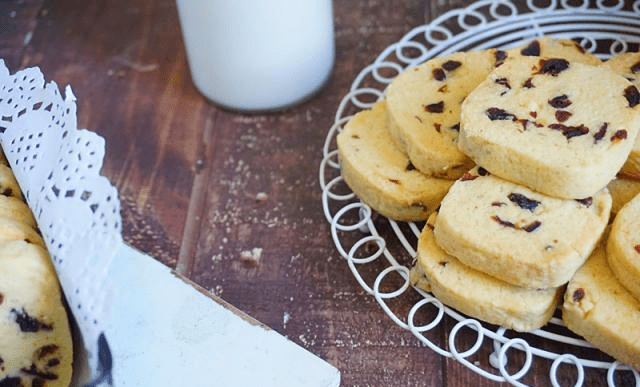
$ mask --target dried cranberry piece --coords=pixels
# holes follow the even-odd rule
[[[630,69],[632,73],[636,73],[640,72],[640,61],[634,64],[634,65],[630,67]]]
[[[433,113],[442,113],[444,109],[444,102],[442,101],[439,102],[431,104],[425,106],[425,110],[428,112]]]
[[[573,303],[581,301],[584,297],[585,296],[585,292],[583,288],[579,288],[575,290],[572,296]]]
[[[432,72],[434,79],[438,81],[442,81],[446,79],[446,75],[444,71],[440,68],[435,68]]]
[[[508,55],[505,51],[501,50],[496,50],[494,56],[496,61],[495,62],[495,66],[497,67],[503,64],[506,59]]]
[[[511,222],[503,220],[498,216],[497,215],[493,215],[491,219],[495,221],[501,225],[505,227],[515,228],[515,224]]]
[[[536,220],[529,224],[523,227],[522,230],[526,231],[527,232],[532,232],[536,230],[540,225],[541,227],[541,222]]]
[[[558,123],[549,125],[549,128],[561,131],[564,136],[568,139],[575,137],[584,135],[589,133],[589,129],[582,124],[578,126],[569,126],[562,124]]]
[[[540,60],[540,69],[539,73],[544,74],[548,74],[553,76],[557,76],[561,72],[565,70],[569,67],[569,63],[566,59],[558,58],[550,58],[552,59]]]
[[[555,114],[557,121],[562,122],[566,121],[572,114],[571,112],[564,110],[557,110]]]
[[[607,130],[608,124],[609,123],[604,123],[594,135],[594,144],[598,142],[603,139],[605,135]]]
[[[530,89],[528,88],[533,88],[535,87],[532,82],[532,78],[529,78],[524,82],[522,87],[525,88]]]
[[[538,40],[534,40],[526,47],[521,50],[521,54],[524,56],[540,56],[541,51],[540,44]]]
[[[409,161],[405,169],[407,171],[412,171],[416,169],[416,167],[411,163],[413,162]]]
[[[452,71],[456,69],[462,65],[462,63],[458,61],[450,60],[449,60],[442,64],[442,68],[447,71]]]
[[[629,107],[633,107],[639,104],[640,102],[640,93],[636,87],[636,86],[632,85],[627,87],[624,91],[624,95],[627,100],[629,104]]]
[[[489,175],[489,173],[486,169],[482,167],[478,167],[478,171],[477,169],[479,175],[481,176],[485,176]]]
[[[613,142],[613,141],[626,139],[627,137],[627,131],[623,129],[615,132],[612,136],[610,140]]]
[[[531,212],[533,212],[541,202],[533,199],[531,199],[522,194],[518,193],[511,193],[506,197],[512,202],[518,205],[520,208],[528,210]]]
[[[502,85],[509,89],[511,89],[511,87],[507,78],[500,78],[495,80],[495,83]]]
[[[22,332],[37,332],[40,330],[51,331],[54,327],[50,324],[46,324],[31,316],[27,314],[27,313],[23,308],[21,313],[13,307],[11,311],[15,316],[15,322],[19,325]]]
[[[434,123],[434,128],[439,134],[441,131],[441,124],[439,123]]]
[[[589,207],[591,206],[593,202],[593,198],[591,197],[586,197],[588,198],[578,199],[574,199],[578,202],[583,205],[587,207]]]
[[[488,109],[487,108],[486,113],[489,119],[493,121],[496,120],[510,120],[514,121],[518,118],[516,116],[512,114],[507,112],[503,109],[501,109],[496,107],[492,107]]]
[[[572,102],[565,93],[564,95],[557,96],[548,101],[549,104],[553,107],[557,109],[562,109],[567,107],[572,104]]]
[[[460,129],[460,123],[457,123],[452,126],[451,127],[452,130],[459,131]]]
[[[634,248],[636,252],[640,253],[640,243],[639,245],[635,245]]]

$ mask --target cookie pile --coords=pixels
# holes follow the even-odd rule
[[[38,231],[36,223],[30,210],[23,200],[20,188],[3,155],[0,155],[0,216],[0,386],[34,386],[57,387],[69,386],[72,374],[72,341],[69,323],[57,276],[44,242]]]
[[[368,110],[355,114],[336,138],[345,183],[371,208],[394,220],[427,220],[417,245],[416,263],[411,270],[411,282],[432,293],[444,303],[472,317],[519,331],[530,331],[546,325],[564,296],[563,318],[568,327],[614,357],[640,368],[640,334],[619,328],[610,321],[640,321],[640,219],[640,106],[640,54],[622,54],[604,63],[571,40],[540,38],[509,50],[494,49],[457,53],[433,59],[400,73],[387,88],[384,99]]]

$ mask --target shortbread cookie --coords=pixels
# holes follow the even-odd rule
[[[567,327],[572,331],[582,336],[588,341],[601,350],[617,359],[640,370],[640,330],[636,329],[640,324],[640,302],[631,295],[617,280],[607,263],[604,246],[600,243],[585,264],[579,269],[569,283],[565,295],[563,307],[563,319]]]
[[[18,183],[12,171],[8,165],[0,164],[0,195],[15,197],[21,199],[22,199],[22,193]]]
[[[531,288],[547,288],[556,287],[566,283],[591,252],[607,224],[611,206],[611,196],[605,188],[592,197],[581,200],[555,198],[535,192],[523,186],[507,181],[489,173],[481,167],[477,167],[456,181],[442,202],[435,225],[435,238],[439,246],[468,266],[514,285]]]
[[[499,50],[496,54],[497,58],[504,60],[511,58],[525,56],[556,58],[563,58],[571,62],[579,62],[592,65],[599,65],[603,62],[596,56],[588,52],[577,42],[567,39],[559,39],[548,37],[539,37],[528,41],[516,47],[506,50]]]
[[[0,386],[30,386],[65,387],[70,384],[72,372],[72,346],[71,333],[56,274],[48,255],[42,247],[22,241],[0,242]]]
[[[490,74],[463,102],[461,116],[461,130],[458,141],[459,147],[477,163],[497,175],[551,196],[579,199],[591,196],[606,186],[615,176],[629,155],[640,125],[640,94],[637,88],[623,77],[605,68],[554,58],[520,57],[507,61]]]
[[[633,199],[626,204],[618,213],[613,222],[607,245],[607,258],[613,272],[623,286],[625,286],[631,294],[640,300],[640,195],[636,195]]]
[[[392,137],[406,154],[417,169],[426,174],[438,177],[455,179],[473,166],[473,162],[457,148],[456,144],[460,123],[460,105],[469,92],[483,80],[495,66],[495,58],[493,50],[460,52],[445,56],[434,58],[418,66],[409,68],[397,76],[386,89],[386,98],[388,107]]]
[[[416,170],[405,154],[398,149],[391,139],[387,125],[388,121],[386,102],[378,102],[369,110],[361,111],[351,118],[337,137],[337,142],[342,176],[348,185],[358,197],[372,208],[388,218],[407,221],[427,219],[428,215],[435,210],[453,182],[454,181],[429,177]]]
[[[0,195],[0,218],[6,217],[18,222],[22,223],[32,228],[36,229],[37,225],[29,207],[21,200],[14,197]]]
[[[603,62],[602,66],[606,67],[622,75],[638,88],[640,88],[640,53],[634,52],[636,53],[625,53],[616,55],[612,57],[607,61]],[[638,136],[631,151],[627,160],[619,173],[636,178],[640,178],[640,136]]]
[[[413,283],[432,293],[444,304],[472,317],[518,331],[529,331],[539,328],[548,322],[561,299],[563,288],[539,289],[531,289],[513,286],[463,264],[436,245],[433,233],[436,212],[430,217],[420,236],[418,243],[416,264],[411,270],[411,278]]]
[[[612,207],[611,211],[612,215],[617,214],[621,208],[638,194],[640,193],[640,180],[626,177],[622,175],[618,175],[615,179],[610,182],[607,187],[612,197]]]

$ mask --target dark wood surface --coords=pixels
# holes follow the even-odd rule
[[[342,374],[342,386],[493,386],[497,384],[423,346],[414,336],[396,326],[354,279],[333,244],[322,210],[318,173],[324,141],[340,100],[359,71],[373,60],[381,50],[413,28],[469,1],[359,1],[335,0],[336,65],[328,83],[314,98],[300,105],[277,113],[252,115],[225,111],[207,102],[191,84],[174,0],[0,0],[0,54],[12,73],[28,66],[40,66],[47,79],[63,86],[69,83],[78,99],[78,126],[96,131],[106,139],[107,146],[103,172],[120,190],[125,241],[159,260],[231,304],[336,366]],[[548,384],[547,365],[535,367],[524,381],[533,385]],[[432,338],[442,344],[453,322],[447,320]],[[258,262],[242,260],[242,252],[262,249]],[[473,342],[475,335],[468,333],[466,341]]]

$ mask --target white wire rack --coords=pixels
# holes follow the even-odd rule
[[[640,386],[640,375],[638,371],[603,354],[586,341],[567,330],[558,312],[546,326],[528,334],[521,334],[467,317],[444,305],[432,295],[409,285],[409,271],[422,225],[414,223],[398,223],[376,214],[350,191],[341,177],[335,138],[347,121],[358,111],[369,108],[384,95],[385,88],[401,71],[436,56],[463,50],[483,49],[492,47],[509,48],[535,37],[548,36],[574,40],[602,59],[627,51],[638,51],[640,44],[640,0],[629,3],[608,0],[586,1],[555,0],[539,1],[529,0],[520,7],[509,0],[485,1],[476,1],[466,8],[449,11],[428,24],[414,28],[397,42],[384,49],[374,61],[360,71],[338,107],[333,124],[329,130],[323,150],[323,159],[319,169],[323,208],[336,248],[363,289],[373,297],[388,316],[400,327],[410,332],[427,347],[443,356],[453,358],[480,375],[497,382],[507,382],[517,386],[526,386],[526,376],[535,362],[542,362],[548,370],[550,384],[554,387],[567,384],[567,369],[573,369],[573,376],[568,382],[574,385]],[[436,328],[445,324],[445,319],[452,319],[453,324],[445,340],[434,334]],[[460,345],[460,331],[475,332],[476,342]],[[562,367],[563,381],[558,371]]]

